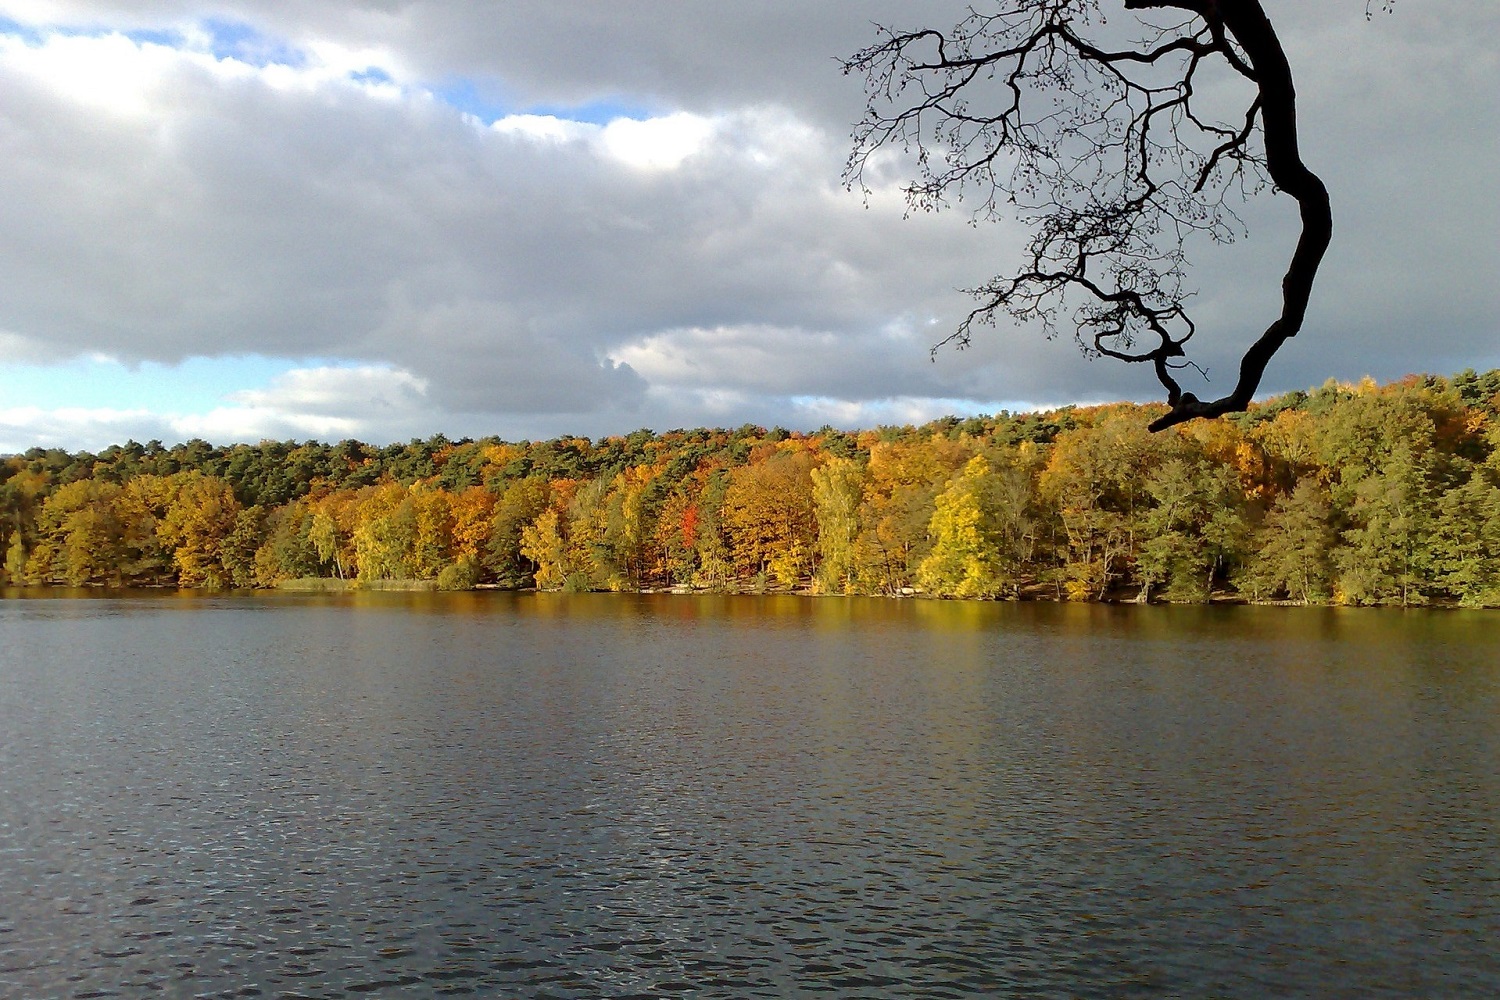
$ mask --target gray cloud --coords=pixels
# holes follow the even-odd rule
[[[959,291],[1001,269],[1021,240],[1014,227],[970,227],[960,212],[906,219],[890,192],[877,191],[868,210],[837,181],[861,94],[834,61],[871,39],[870,20],[911,21],[909,4],[545,4],[152,2],[0,2],[0,14],[35,23],[191,32],[207,15],[245,23],[309,56],[301,70],[270,71],[111,38],[74,38],[80,50],[112,53],[128,86],[90,90],[14,39],[0,50],[0,182],[0,361],[100,353],[130,361],[255,353],[292,359],[333,358],[395,372],[426,388],[378,433],[597,433],[644,425],[808,421],[958,406],[1152,396],[1147,371],[1080,359],[1074,346],[1007,329],[979,337],[968,352],[926,355],[971,306]],[[1307,7],[1282,0],[1270,9],[1293,49],[1311,162],[1325,171],[1334,193],[1337,235],[1304,333],[1270,369],[1269,391],[1343,378],[1497,364],[1497,199],[1487,175],[1500,133],[1494,102],[1476,96],[1500,91],[1500,11],[1415,4],[1367,24],[1357,1]],[[1242,346],[1271,315],[1292,232],[1287,206],[1268,200],[1249,207],[1250,240],[1205,254],[1195,278],[1202,358],[1216,384],[1228,383]],[[497,131],[426,94],[461,79],[498,109],[605,105],[698,116],[634,128],[531,120]],[[214,431],[230,435],[233,415],[306,414],[286,392],[248,385]],[[405,88],[354,85],[343,72],[367,60]],[[359,395],[333,395],[337,416],[363,427]],[[916,12],[937,24],[955,19],[961,3]]]

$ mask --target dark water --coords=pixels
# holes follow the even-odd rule
[[[1500,617],[1490,614],[1261,609],[1114,608],[752,598],[375,594],[346,597],[12,599],[0,601],[0,997],[701,996],[1500,996]]]

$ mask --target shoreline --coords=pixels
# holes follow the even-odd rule
[[[1072,600],[1048,595],[1042,588],[1017,596],[992,598],[933,596],[911,587],[907,593],[826,593],[807,588],[757,588],[660,587],[623,590],[584,590],[574,591],[481,584],[473,587],[443,590],[435,580],[341,580],[337,578],[311,578],[283,581],[275,587],[233,588],[187,588],[174,585],[145,583],[125,585],[88,584],[77,586],[52,584],[0,585],[0,600],[32,595],[68,596],[70,592],[105,597],[143,591],[186,595],[225,596],[254,594],[467,593],[635,595],[699,597],[793,597],[811,599],[865,599],[987,604],[1022,604],[1029,603],[1071,605],[1183,607],[1372,608],[1410,610],[1491,611],[1497,608],[1437,600],[1415,603],[1354,604],[1333,601],[1303,602],[1281,599],[1255,599],[1229,594],[1216,594],[1206,601],[1141,600],[1129,591],[1120,591],[1102,599]]]

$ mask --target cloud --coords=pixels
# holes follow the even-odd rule
[[[198,438],[220,443],[292,438],[297,439],[387,441],[429,436],[431,423],[442,414],[430,404],[427,383],[408,372],[383,366],[293,368],[274,376],[266,386],[229,391],[221,404],[197,413],[115,407],[46,407],[33,405],[0,409],[0,453],[18,452],[34,446],[61,446],[97,449],[127,440],[183,440]]]
[[[19,453],[34,447],[75,449],[82,448],[100,449],[111,443],[122,443],[128,438],[142,440],[178,438],[169,420],[144,408],[128,410],[105,408],[65,407],[50,410],[34,406],[0,408],[0,454]]]
[[[680,167],[687,158],[702,151],[719,126],[715,120],[694,114],[680,112],[660,117],[640,120],[623,117],[612,119],[605,125],[562,119],[552,115],[518,114],[498,119],[489,126],[495,133],[558,145],[571,144],[586,147],[594,155],[605,155],[623,164],[643,170],[670,170]]]
[[[0,75],[0,187],[0,365],[103,354],[128,362],[250,355],[287,359],[305,374],[239,392],[221,408],[173,414],[170,400],[142,401],[159,433],[368,435],[613,433],[632,426],[813,422],[1037,402],[1153,396],[1155,382],[1142,369],[1080,359],[1073,345],[1020,330],[981,331],[970,351],[927,355],[973,305],[963,292],[1013,261],[1025,235],[1014,225],[969,226],[962,210],[906,218],[897,187],[913,165],[896,152],[882,158],[868,203],[838,182],[862,94],[835,59],[872,40],[871,19],[906,25],[919,17],[905,3],[560,5],[529,0],[491,6],[378,0],[270,5],[246,0],[0,0]],[[1500,13],[1442,2],[1365,22],[1357,5],[1279,5],[1271,11],[1291,46],[1307,130],[1305,148],[1334,191],[1337,235],[1304,332],[1272,365],[1268,391],[1344,378],[1497,363],[1497,199],[1488,175],[1500,133],[1496,109],[1472,96],[1500,89]],[[1195,278],[1202,358],[1219,388],[1233,376],[1240,348],[1273,316],[1294,224],[1284,199],[1249,206],[1250,240],[1206,253]],[[133,406],[30,409],[38,437],[143,419]],[[964,5],[943,0],[920,11],[921,21],[951,24]]]
[[[382,367],[365,366],[354,368],[324,367],[292,370],[276,377],[268,388],[240,390],[230,395],[231,400],[253,409],[307,416],[330,416],[346,412],[351,402],[357,402],[374,411],[411,411],[427,396],[427,382],[406,372]]]

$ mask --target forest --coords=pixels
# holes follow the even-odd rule
[[[1273,398],[1242,413],[1150,433],[1146,427],[1165,407],[1129,403],[938,420],[924,425],[805,433],[751,426],[528,442],[434,438],[387,446],[262,441],[256,445],[129,443],[92,453],[40,448],[0,459],[0,542],[7,585],[334,589],[382,586],[632,591],[792,592],[986,599],[1287,602],[1301,604],[1500,606],[1500,370],[1322,386]]]

